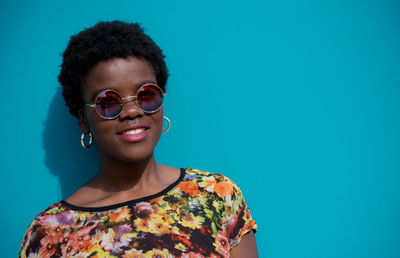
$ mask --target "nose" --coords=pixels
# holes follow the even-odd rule
[[[135,98],[127,97],[129,98],[124,99],[123,103],[123,107],[119,115],[120,119],[124,119],[128,118],[133,119],[139,116],[143,116],[144,115],[144,111],[138,106],[135,100],[137,99]]]

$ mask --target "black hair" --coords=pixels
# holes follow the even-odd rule
[[[100,22],[94,26],[86,29],[71,37],[68,45],[63,55],[63,60],[60,73],[58,79],[63,88],[62,94],[70,111],[74,116],[78,117],[78,112],[83,106],[83,101],[81,93],[81,84],[88,73],[98,62],[117,57],[124,58],[131,56],[142,58],[149,62],[155,72],[157,83],[165,93],[168,72],[162,51],[149,36],[145,34],[143,29],[136,23],[127,23],[119,21],[113,21],[111,22]]]

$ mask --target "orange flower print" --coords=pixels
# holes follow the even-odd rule
[[[39,253],[40,257],[51,257],[56,251],[58,242],[54,242],[54,240],[48,235],[42,239],[41,240],[40,242],[42,246],[39,250]]]
[[[69,236],[70,232],[69,228],[71,227],[60,225],[59,226],[55,228],[51,228],[49,233],[49,237],[52,239],[53,243],[55,243],[62,242],[65,238]]]
[[[62,202],[52,205],[50,209],[43,212],[33,221],[24,238],[19,257],[87,257],[98,258],[102,257],[141,258],[161,257],[194,258],[223,258],[229,257],[230,247],[235,246],[246,233],[257,228],[239,188],[231,181],[222,175],[188,169],[176,184],[166,193],[144,199],[138,202],[129,202],[107,209],[102,208],[85,211],[71,207],[68,203]]]
[[[185,182],[181,182],[178,186],[181,190],[191,196],[198,196],[200,192],[199,188],[198,187],[198,183],[191,181],[183,181]]]
[[[214,180],[209,180],[205,181],[205,183],[204,189],[206,189],[208,191],[212,191],[214,186],[215,186],[216,181]]]
[[[119,211],[114,213],[110,213],[108,216],[110,220],[117,223],[120,222],[126,221],[130,219],[131,215],[130,210],[128,208],[124,207],[119,210]]]
[[[219,197],[224,198],[229,195],[232,195],[233,193],[233,187],[230,183],[225,181],[221,181],[221,182],[216,183],[214,187],[214,191]]]
[[[68,237],[64,238],[62,247],[62,252],[66,254],[72,255],[74,254],[80,249],[86,246],[89,242],[91,238],[89,234],[92,229],[97,225],[93,223],[93,225],[81,228],[82,229],[70,233]]]

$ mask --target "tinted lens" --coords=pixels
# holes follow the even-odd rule
[[[162,90],[158,87],[154,85],[144,85],[144,86],[140,88],[137,94],[137,104],[145,111],[149,112],[153,112],[159,109],[161,106],[163,102],[163,94]]]
[[[110,90],[105,90],[98,95],[96,99],[96,110],[99,115],[105,118],[113,118],[115,117],[121,112],[122,108],[122,100],[120,96],[117,92]]]

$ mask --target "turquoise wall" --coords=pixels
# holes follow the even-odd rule
[[[98,161],[94,149],[87,151],[80,147],[80,133],[77,123],[64,106],[57,80],[62,53],[71,35],[102,20],[139,21],[165,52],[170,73],[164,113],[172,120],[172,129],[162,137],[157,150],[157,161],[177,167],[192,167],[226,174],[241,187],[260,229],[256,235],[260,256],[278,258],[291,257],[308,258],[327,257],[400,257],[400,68],[400,5],[398,1],[299,0],[265,1],[138,1],[130,0],[100,1],[9,1],[0,2],[0,74],[2,97],[0,168],[2,181],[1,198],[2,257],[16,257],[25,230],[35,215],[53,203],[69,195],[96,172]]]

